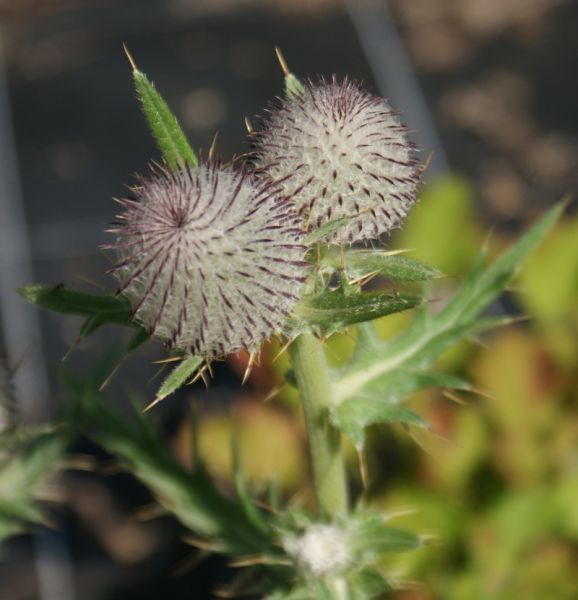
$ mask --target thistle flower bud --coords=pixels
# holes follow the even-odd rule
[[[344,569],[350,563],[351,558],[348,548],[348,539],[345,531],[333,525],[312,524],[308,528],[301,537],[284,539],[282,543],[286,551],[293,556],[308,570],[317,576],[321,576]]]
[[[418,178],[417,162],[414,156],[415,146],[406,138],[406,130],[385,100],[371,95],[351,81],[338,82],[334,77],[332,82],[308,83],[304,93],[281,101],[265,121],[264,130],[254,135],[256,140],[255,156],[257,169],[281,185],[285,194],[292,199],[299,215],[304,215],[309,230],[341,217],[352,217],[348,225],[330,235],[329,242],[367,240],[376,238],[399,224],[415,201]]]
[[[254,349],[266,338],[280,328],[298,299],[305,272],[303,230],[290,204],[279,196],[274,185],[256,181],[247,174],[209,164],[172,173],[161,169],[132,189],[135,198],[118,200],[125,212],[117,216],[119,223],[109,231],[117,236],[117,242],[108,246],[116,251],[119,261],[111,270],[120,283],[119,293],[127,297],[133,308],[134,318],[153,334],[175,349],[190,349],[194,354],[216,357],[245,348]]]

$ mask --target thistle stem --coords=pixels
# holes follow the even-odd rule
[[[346,513],[348,509],[348,493],[340,434],[329,421],[329,411],[333,398],[333,392],[327,360],[320,341],[311,334],[305,332],[295,339],[288,350],[301,398],[308,436],[315,491],[318,508],[322,515],[328,517]]]

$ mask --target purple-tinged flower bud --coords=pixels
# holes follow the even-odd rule
[[[206,357],[215,357],[246,348],[253,350],[267,337],[280,329],[299,297],[305,274],[303,230],[291,204],[279,195],[276,186],[254,179],[248,174],[206,163],[197,168],[173,172],[158,170],[132,190],[136,198],[118,200],[125,212],[117,216],[119,223],[109,231],[117,236],[116,242],[107,247],[116,250],[118,262],[111,270],[120,283],[119,293],[127,297],[133,308],[135,319],[172,348],[185,349]]]
[[[416,199],[418,179],[418,163],[414,155],[416,147],[406,138],[406,130],[385,99],[370,95],[357,84],[347,80],[339,83],[334,77],[332,82],[308,83],[302,94],[281,101],[265,121],[264,130],[256,134],[255,158],[257,170],[280,184],[285,194],[293,200],[299,214],[304,216],[309,230],[341,217],[351,217],[351,222],[328,237],[331,242],[347,241],[351,242],[373,239],[399,225]]]

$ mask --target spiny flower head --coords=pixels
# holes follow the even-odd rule
[[[415,146],[406,138],[406,130],[385,99],[370,95],[357,84],[346,79],[340,83],[334,77],[331,82],[307,83],[304,93],[280,101],[279,106],[271,111],[264,124],[264,130],[256,134],[255,158],[258,170],[281,185],[284,192],[296,206],[299,215],[304,215],[308,228],[316,228],[329,221],[342,217],[352,217],[348,224],[331,235],[329,242],[370,240],[376,238],[399,224],[415,201],[418,178],[417,162],[414,155]]]
[[[118,262],[111,270],[120,283],[119,292],[129,299],[136,320],[172,348],[189,350],[204,357],[216,357],[245,348],[254,349],[266,338],[280,328],[298,299],[305,272],[303,230],[290,204],[279,195],[276,186],[254,179],[251,175],[210,163],[173,172],[159,168],[132,189],[135,198],[118,200],[124,210],[118,217],[119,223],[110,232],[116,235],[116,242],[106,247],[116,250]]]

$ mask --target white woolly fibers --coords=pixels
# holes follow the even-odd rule
[[[132,190],[136,198],[118,200],[125,211],[118,216],[119,224],[109,231],[117,236],[116,242],[107,247],[115,250],[119,260],[112,270],[120,284],[119,292],[128,298],[133,308],[135,319],[157,337],[178,349],[190,349],[193,353],[207,357],[216,357],[245,348],[254,349],[266,338],[280,328],[299,297],[305,269],[302,228],[289,203],[278,195],[275,186],[257,181],[247,174],[209,164],[172,173],[160,168]]]
[[[310,571],[316,575],[322,576],[331,572],[337,572],[347,567],[350,561],[350,556],[347,545],[347,535],[343,530],[333,525],[315,524],[308,527],[304,534],[298,538],[292,538],[284,542],[285,549]]]
[[[255,157],[257,169],[274,181],[278,182],[295,205],[299,214],[304,215],[309,229],[317,228],[327,222],[342,217],[352,217],[351,222],[328,237],[330,242],[372,240],[398,225],[415,201],[418,173],[413,144],[408,141],[405,128],[385,100],[371,95],[351,81],[338,82],[334,77],[332,82],[309,83],[302,94],[281,101],[265,121],[263,131],[255,134]]]

